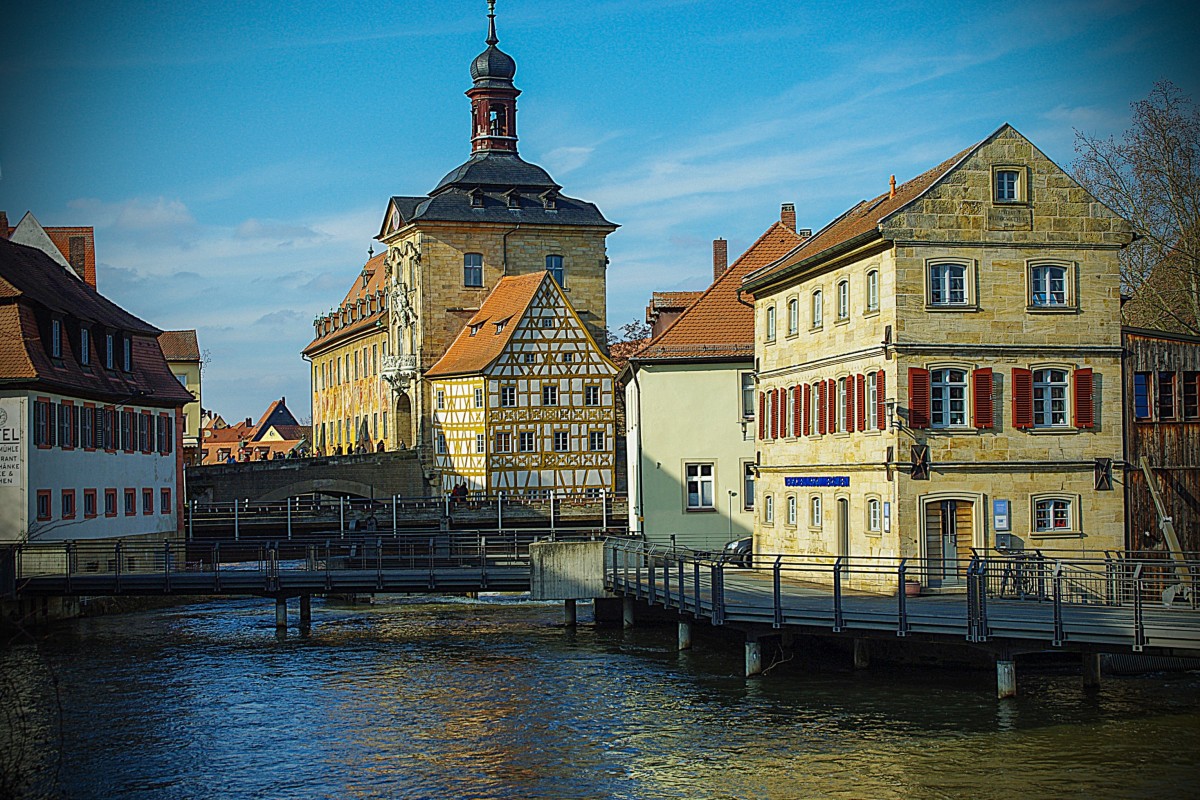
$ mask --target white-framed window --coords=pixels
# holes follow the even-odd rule
[[[776,337],[776,308],[774,304],[766,306],[765,315],[765,337],[767,341],[773,341]]]
[[[685,463],[686,493],[686,510],[708,510],[714,508],[714,465],[709,462],[704,463]]]
[[[484,404],[484,392],[481,386],[474,389],[474,408],[482,408]]]
[[[967,422],[967,372],[961,369],[951,368],[935,369],[930,372],[931,397],[930,414],[930,428],[949,428],[965,426]]]
[[[866,311],[869,313],[874,312],[879,310],[879,274],[878,270],[869,270],[866,276]]]
[[[818,495],[813,495],[810,499],[810,510],[809,525],[813,528],[821,528],[823,525],[823,515],[822,498]]]
[[[876,371],[872,370],[866,375],[867,397],[867,426],[868,430],[878,430],[878,376]]]
[[[837,380],[835,396],[829,399],[835,404],[836,418],[836,432],[841,433],[847,431],[846,404],[845,399],[847,396],[847,378],[843,377]]]
[[[787,301],[788,319],[788,335],[795,335],[799,329],[799,303],[797,298],[792,298]]]
[[[764,494],[763,501],[763,519],[764,523],[771,524],[774,522],[774,507],[773,496],[769,494]]]
[[[537,359],[536,357],[536,353],[532,352],[524,352],[523,355],[523,362],[526,364],[535,364]]]
[[[486,452],[486,435],[481,433],[476,434],[475,452],[478,454],[482,454]],[[385,422],[386,420],[386,413],[385,415]]]
[[[600,405],[600,386],[596,385],[586,385],[584,388],[584,398],[585,406],[596,406]]]
[[[823,326],[823,294],[822,290],[818,289],[812,292],[811,299],[811,328],[819,328]]]
[[[464,253],[464,285],[470,287],[483,287],[483,256],[479,253]]]
[[[514,407],[517,405],[516,400],[516,386],[509,384],[500,386],[500,407]]]
[[[929,304],[933,306],[963,306],[969,304],[968,281],[968,268],[966,264],[953,262],[934,262],[928,266],[929,284]]]
[[[444,432],[438,432],[436,436],[436,453],[443,455],[447,453],[447,444]]]
[[[1029,268],[1029,304],[1032,308],[1045,309],[1069,308],[1072,304],[1069,267],[1061,264],[1032,264]]]
[[[436,408],[440,410],[445,409],[445,394],[444,390],[436,390]]]
[[[866,504],[867,518],[866,520],[868,532],[877,533],[881,531],[882,518],[881,507],[881,501],[877,498],[868,498]]]
[[[568,452],[570,448],[569,444],[569,433],[566,431],[553,431],[553,450],[556,452]]]
[[[742,490],[743,504],[743,510],[752,510],[755,505],[755,487],[756,483],[755,468],[754,462],[743,462]]]
[[[1044,428],[1065,427],[1069,425],[1068,408],[1068,373],[1066,369],[1044,368],[1033,371],[1033,408],[1034,416],[1033,423],[1035,428]]]
[[[1027,202],[1026,169],[1020,166],[1004,166],[998,165],[993,167],[993,200],[997,203],[1022,203]]]
[[[788,495],[786,499],[786,524],[790,526],[795,526],[797,523],[797,498],[793,495]]]
[[[850,311],[849,304],[850,291],[848,279],[837,282],[837,312],[838,320],[848,320]]]
[[[1048,497],[1032,497],[1033,512],[1032,517],[1034,533],[1070,533],[1078,531],[1076,502],[1076,498],[1060,496]]]
[[[555,327],[555,318],[551,316],[545,316],[540,318],[540,324],[541,328],[545,329],[549,329]]]
[[[589,431],[589,450],[595,452],[605,450],[605,431]]]
[[[546,269],[556,281],[560,287],[565,287],[565,277],[563,256],[559,255],[547,255],[545,259]]]
[[[564,363],[573,363],[575,354],[572,352],[563,352],[561,355],[561,361]]]
[[[544,385],[542,388],[542,406],[554,406],[558,405],[558,387],[555,385]]]
[[[518,438],[518,447],[520,452],[534,452],[536,449],[536,440],[535,433],[531,431],[520,431]]]

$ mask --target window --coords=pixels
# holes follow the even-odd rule
[[[967,288],[967,268],[965,264],[951,263],[934,263],[929,266],[929,304],[935,306],[957,306],[966,305],[968,301]]]
[[[1068,268],[1061,265],[1047,265],[1043,264],[1030,266],[1030,306],[1036,308],[1064,308],[1069,306],[1068,277]]]
[[[797,525],[797,499],[793,494],[786,497],[786,524],[792,526]]]
[[[436,390],[436,408],[440,410],[445,409],[445,394],[444,390]]]
[[[1135,419],[1142,420],[1150,419],[1151,415],[1150,408],[1150,372],[1135,372],[1134,377],[1134,411]]]
[[[553,450],[556,452],[565,452],[569,451],[569,435],[567,431],[553,431]]]
[[[563,261],[563,256],[559,255],[547,255],[545,261],[546,269],[558,284],[561,287],[565,287],[565,279]]]
[[[123,368],[125,372],[130,372],[132,369],[131,352],[131,338],[127,336],[122,339],[123,347]]]
[[[516,387],[512,385],[502,385],[500,388],[500,407],[516,407]]]
[[[160,514],[167,514],[171,513],[171,490],[168,488],[162,488],[160,491]]]
[[[105,341],[106,346],[105,359],[105,368],[110,370],[114,368],[114,346],[113,335],[111,334],[106,334]]]
[[[540,318],[540,324],[541,328],[545,329],[549,329],[555,327],[555,321],[554,317],[547,316]]]
[[[565,352],[561,354],[561,359],[563,363],[573,363],[574,359],[574,352]]]
[[[1034,503],[1034,532],[1069,532],[1076,529],[1073,523],[1073,500],[1065,498],[1048,498],[1044,499],[1036,499]]]
[[[486,439],[485,434],[480,433],[476,435],[475,451],[477,454],[481,454],[485,453],[486,447]]]
[[[534,452],[536,449],[535,434],[530,431],[523,431],[519,433],[518,446],[520,452]]]
[[[382,413],[382,432],[383,438],[387,438],[389,434],[388,431],[388,421],[387,410]]]
[[[464,285],[470,287],[483,287],[483,256],[479,253],[464,253]]]
[[[495,451],[498,453],[508,453],[512,452],[512,437],[510,432],[497,432],[495,438]]]
[[[810,526],[814,528],[820,528],[823,524],[823,519],[822,500],[820,496],[812,496],[810,500]]]
[[[436,454],[443,455],[447,454],[447,444],[444,432],[438,432],[436,435]]]
[[[36,497],[36,513],[37,521],[47,521],[51,519],[51,490],[38,490]]]
[[[868,498],[867,503],[867,531],[877,533],[881,531],[881,503],[879,499],[875,498]]]
[[[1005,166],[998,166],[993,169],[994,200],[998,203],[1018,203],[1025,202],[1024,169],[1019,167]]]
[[[605,443],[606,436],[604,431],[589,431],[589,450],[594,452],[598,451],[602,451],[606,450]]]
[[[148,515],[153,513],[153,493],[151,489],[147,488],[142,490],[142,513]]]
[[[474,408],[482,408],[484,403],[484,393],[482,387],[476,387],[474,390]]]
[[[868,373],[866,381],[867,389],[867,426],[868,430],[877,430],[879,426],[878,377],[877,372],[873,371]]]
[[[1183,417],[1188,420],[1195,420],[1200,418],[1200,372],[1185,372],[1183,376]]]
[[[588,385],[584,387],[584,398],[585,406],[596,406],[600,405],[600,386],[596,385]]]
[[[967,399],[967,379],[965,370],[947,368],[934,370],[930,373],[931,387],[930,428],[949,428],[967,425],[966,413]]]
[[[1033,410],[1034,414],[1033,427],[1038,428],[1060,427],[1068,425],[1067,412],[1067,397],[1068,383],[1066,370],[1049,368],[1033,371]]]
[[[542,406],[556,406],[558,403],[558,387],[555,385],[544,385],[542,388]]]
[[[532,352],[524,352],[523,355],[523,362],[526,364],[536,364],[536,353]]]
[[[788,314],[788,335],[794,335],[798,332],[799,324],[799,319],[798,300],[794,298],[788,300],[787,304]]]
[[[74,519],[76,514],[76,504],[75,506],[76,495],[75,490],[61,489],[61,518],[65,520],[70,519]]]
[[[836,425],[835,432],[841,433],[847,431],[846,396],[847,398],[847,379],[843,377],[837,381],[834,395],[831,399],[836,411]]]
[[[1157,419],[1162,420],[1169,420],[1174,419],[1176,414],[1175,397],[1175,372],[1159,371],[1156,379],[1157,387]]]
[[[81,364],[85,366],[90,364],[90,331],[86,328],[81,328],[80,333],[80,348],[79,359]]]
[[[53,319],[51,325],[51,355],[55,358],[61,358],[62,354],[61,327],[61,321],[57,319]]]
[[[766,328],[765,337],[767,341],[773,341],[776,337],[776,309],[773,304],[766,307],[765,314],[765,324]]]
[[[741,411],[743,419],[753,419],[755,415],[754,401],[755,379],[755,374],[752,372],[744,372],[740,374],[741,388]]]
[[[105,517],[115,517],[117,514],[117,493],[115,489],[105,489]]]
[[[379,438],[379,426],[378,413],[372,413],[372,438],[377,439]]]
[[[753,462],[744,462],[743,467],[743,510],[753,510],[755,502],[755,466]]]
[[[686,489],[686,510],[714,510],[714,465],[710,463],[689,463],[685,465]]]
[[[879,307],[879,274],[877,270],[871,270],[867,272],[866,281],[866,309],[868,313],[878,311]]]
[[[847,320],[849,317],[849,281],[843,280],[837,284],[837,314],[838,320]]]
[[[774,509],[773,496],[768,494],[763,497],[763,519],[764,523],[771,524],[774,522]]]
[[[823,326],[823,295],[822,291],[818,289],[813,292],[811,298],[811,327],[815,329]]]

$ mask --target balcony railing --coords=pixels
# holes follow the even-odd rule
[[[407,354],[405,355],[390,355],[382,358],[382,377],[394,385],[405,383],[419,375],[419,361],[416,355]]]

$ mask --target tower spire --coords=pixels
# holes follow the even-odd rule
[[[472,88],[466,92],[472,101],[472,153],[490,152],[517,153],[516,116],[516,99],[520,92],[512,85],[516,67],[515,61],[497,47],[498,41],[495,24],[495,0],[488,0],[489,29],[486,49],[471,63]]]
[[[489,14],[488,12],[489,24],[489,34],[486,43],[490,46],[495,46],[498,42],[498,38],[496,33],[495,20],[495,0],[488,0]]]

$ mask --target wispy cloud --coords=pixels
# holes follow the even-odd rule
[[[182,201],[159,196],[152,198],[132,198],[115,202],[107,202],[94,198],[80,198],[70,201],[67,207],[82,212],[98,228],[114,228],[121,231],[144,233],[149,231],[187,227],[195,223],[192,213]]]

